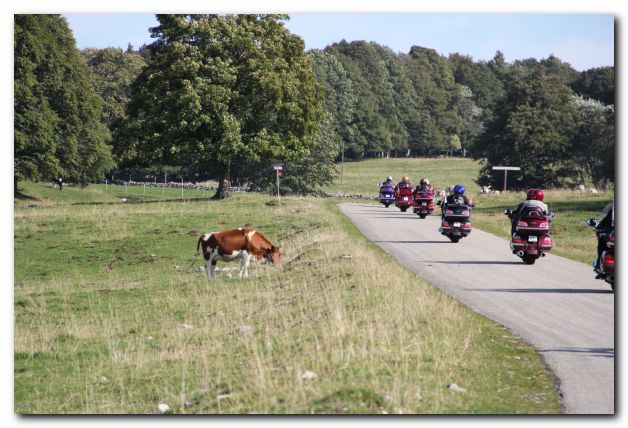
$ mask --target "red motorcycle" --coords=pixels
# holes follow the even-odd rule
[[[605,248],[601,255],[599,266],[599,268],[595,269],[597,260],[593,260],[592,264],[595,270],[598,279],[602,279],[609,283],[614,291],[614,271],[615,266],[614,251],[615,242],[614,227],[610,233],[603,233],[596,230],[599,240],[603,242],[605,246]],[[587,220],[587,225],[594,228],[598,227],[598,221],[594,219]]]
[[[408,208],[412,206],[413,203],[412,190],[411,184],[407,186],[399,186],[396,198],[396,206],[399,207],[402,212],[406,212]]]
[[[550,212],[549,215],[545,215],[539,208],[530,208],[523,211],[517,220],[515,227],[515,231],[511,237],[510,247],[513,253],[520,257],[525,264],[534,264],[539,257],[545,257],[552,247],[552,238],[550,232],[550,220],[554,217],[554,213]],[[512,209],[505,209],[504,214],[512,219]]]
[[[414,194],[413,212],[418,215],[421,219],[425,219],[426,215],[431,215],[434,210],[434,195],[433,191],[429,190],[417,190]]]

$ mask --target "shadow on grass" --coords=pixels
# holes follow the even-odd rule
[[[474,265],[515,265],[528,266],[523,263],[519,261],[499,261],[482,260],[478,261],[421,261],[424,263],[447,264]],[[444,241],[444,243],[451,243],[448,241]]]
[[[481,291],[517,293],[534,293],[549,294],[553,293],[562,294],[613,294],[613,290],[593,289],[562,288],[495,288],[493,289],[466,289],[469,291]],[[522,267],[527,265],[521,263]]]
[[[389,243],[408,244],[433,244],[431,243],[438,244],[450,244],[452,243],[448,240],[443,240],[439,241],[372,241],[375,243]]]
[[[614,348],[557,348],[553,349],[539,349],[539,352],[544,353],[551,353],[553,352],[566,353],[587,354],[592,356],[608,358],[614,358]]]
[[[39,199],[35,197],[28,195],[27,195],[23,193],[18,190],[14,195],[15,199],[30,201],[39,201]]]

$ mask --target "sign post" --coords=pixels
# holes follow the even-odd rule
[[[280,181],[279,177],[281,177],[284,168],[284,164],[282,163],[273,163],[273,168],[276,172],[276,178],[277,192],[278,200],[280,200],[280,192],[279,187]]]
[[[504,172],[504,182],[503,191],[506,191],[507,185],[507,172],[510,170],[514,171],[518,171],[522,168],[518,167],[498,166],[493,166],[492,169],[495,170],[503,170]]]

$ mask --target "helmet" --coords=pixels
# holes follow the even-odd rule
[[[393,177],[392,176],[388,176],[386,180],[389,181],[393,181]]]
[[[409,182],[409,178],[408,176],[404,176],[402,179],[403,182]]]
[[[457,194],[464,195],[465,190],[464,186],[460,185],[461,184],[456,184],[453,189],[454,194]]]
[[[534,200],[543,201],[544,197],[544,192],[540,189],[529,189],[527,192],[527,200]]]
[[[420,180],[420,184],[423,185],[429,185],[430,183],[430,181],[426,178],[424,178]]]

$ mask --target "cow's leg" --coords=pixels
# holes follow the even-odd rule
[[[210,272],[211,262],[211,256],[209,260],[208,258],[205,262],[205,271],[208,282],[209,281],[212,275],[211,270]]]
[[[244,277],[248,277],[248,266],[250,257],[248,253],[248,252],[245,251],[242,256],[240,270],[240,278]]]
[[[210,259],[210,275],[212,278],[215,274],[216,267],[217,261],[218,260],[213,257],[211,258]]]

